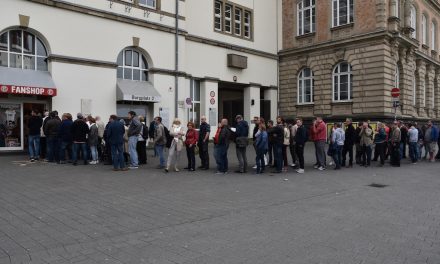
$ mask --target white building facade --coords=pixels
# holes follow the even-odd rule
[[[231,120],[239,113],[249,120],[256,116],[274,119],[277,113],[277,94],[278,10],[278,1],[254,0],[116,0],[3,0],[0,21],[0,119],[1,123],[0,150],[18,150],[24,148],[26,135],[26,121],[32,109],[43,110],[56,110],[60,113],[81,113],[101,116],[105,120],[111,113],[125,118],[128,111],[133,110],[146,117],[146,122],[150,122],[155,116],[161,116],[168,127],[176,116],[185,123],[190,120],[198,124],[201,116],[206,115],[214,131],[220,118],[225,117]]]

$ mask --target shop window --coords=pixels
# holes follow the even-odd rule
[[[149,81],[148,72],[148,64],[146,59],[144,55],[138,50],[129,48],[124,50],[118,55],[117,62],[118,66],[117,71],[117,78],[122,79],[137,81]]]
[[[0,66],[14,68],[31,70],[48,71],[47,50],[42,40],[30,32],[23,30],[11,30],[0,34]]]
[[[188,120],[194,122],[194,123],[197,129],[198,128],[200,124],[200,115],[201,111],[200,106],[200,82],[201,81],[192,79],[190,82],[190,97],[192,100],[192,105],[190,109],[189,108],[189,113]]]

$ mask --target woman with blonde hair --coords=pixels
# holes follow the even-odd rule
[[[180,155],[180,153],[183,148],[183,140],[182,138],[185,134],[181,125],[181,121],[177,118],[173,121],[172,127],[170,129],[170,136],[173,138],[169,149],[169,153],[167,161],[167,165],[165,169],[165,172],[169,172],[170,167],[173,163],[174,164],[174,168],[177,173],[179,171],[178,166],[178,162]]]

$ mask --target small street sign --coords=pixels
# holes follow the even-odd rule
[[[391,96],[394,98],[396,98],[400,96],[400,89],[398,88],[392,88],[391,92]]]

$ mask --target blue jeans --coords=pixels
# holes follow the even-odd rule
[[[337,169],[341,168],[342,158],[342,151],[343,145],[334,144],[333,149],[334,147],[333,157],[334,163],[335,161],[335,168],[337,168]]]
[[[276,169],[276,171],[281,172],[283,167],[283,156],[282,152],[283,144],[277,143],[276,143],[273,145],[274,149],[274,158]]]
[[[50,162],[59,161],[59,141],[58,137],[54,136],[49,136],[46,138],[47,142],[47,160]]]
[[[84,163],[87,163],[88,158],[87,149],[87,144],[85,143],[73,143],[72,154],[72,161],[73,163],[77,163],[78,157],[78,150],[80,150],[82,155],[82,157],[84,161]]]
[[[138,165],[138,159],[137,148],[136,150],[138,140],[138,136],[130,136],[128,139],[128,151],[130,156],[130,160],[131,166],[137,167]]]
[[[60,161],[64,161],[66,160],[65,155],[66,157],[66,149],[68,152],[71,147],[72,143],[69,141],[62,141],[60,147],[60,151],[59,158],[60,156]],[[71,157],[71,154],[70,155]]]
[[[112,144],[111,146],[112,162],[115,170],[116,169],[123,169],[125,166],[123,151],[123,144],[118,144],[116,145]]]
[[[38,158],[40,154],[40,135],[29,135],[28,138],[28,145],[30,158]]]
[[[165,162],[164,155],[163,150],[164,152],[164,145],[158,145],[156,144],[154,148],[155,148],[155,151],[157,155],[159,155],[160,166],[165,167]]]
[[[419,158],[419,147],[417,142],[409,142],[409,154],[412,162],[415,163]]]
[[[259,149],[257,149],[256,152],[256,157],[257,173],[262,173],[264,171],[265,167],[265,163],[264,156],[267,152],[267,150]]]
[[[401,142],[400,145],[400,159],[406,158],[406,143]]]
[[[224,145],[215,145],[214,150],[214,154],[217,165],[217,170],[218,172],[222,172],[224,173],[228,171],[228,163],[227,154],[228,146]]]
[[[98,159],[98,157],[97,146],[95,145],[91,146],[90,147],[91,157],[92,161],[97,161]]]

